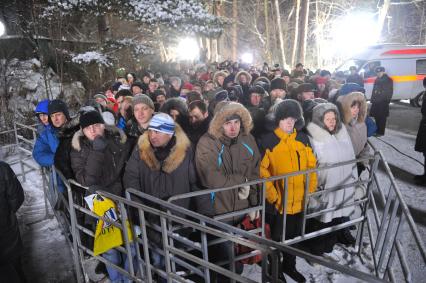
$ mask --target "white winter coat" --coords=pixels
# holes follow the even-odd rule
[[[317,105],[314,109],[312,122],[308,124],[307,129],[310,135],[311,146],[317,158],[318,166],[325,166],[356,159],[350,137],[344,125],[339,121],[336,127],[338,130],[335,134],[331,134],[324,129],[323,120],[324,113],[333,108],[331,103]],[[326,190],[338,186],[355,182],[357,178],[356,163],[324,170],[321,170],[318,175],[318,190]],[[341,206],[350,203],[354,201],[354,187],[350,187],[345,189],[323,194],[317,198],[319,206],[316,211],[337,206]],[[350,216],[354,211],[354,207],[347,207],[324,214],[319,217],[320,221],[326,223],[331,221],[335,218],[346,216]],[[337,108],[334,110],[337,112]]]

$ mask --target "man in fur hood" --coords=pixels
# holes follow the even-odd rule
[[[241,184],[247,181],[259,179],[260,154],[254,139],[250,132],[252,128],[252,121],[249,111],[244,106],[236,102],[222,101],[215,107],[215,114],[210,124],[208,132],[201,138],[197,145],[196,154],[196,167],[200,182],[202,186],[207,189],[223,188]],[[242,210],[258,204],[258,192],[256,187],[244,186],[233,190],[229,190],[217,193],[211,195],[210,200],[214,207],[215,215],[219,215]],[[224,260],[229,260],[230,256],[229,252],[230,250],[229,243],[224,243],[219,245],[215,245],[213,251],[209,251],[210,261],[214,262]],[[232,225],[238,225],[245,215],[225,219],[226,222]],[[236,269],[237,273],[242,272],[242,265],[237,264]],[[218,277],[218,282],[229,282],[224,278]],[[254,212],[249,216],[253,219],[257,216]]]
[[[250,132],[252,128],[252,120],[249,112],[241,104],[233,102],[223,101],[218,104],[215,109],[215,114],[210,124],[208,132],[201,138],[197,146],[196,153],[196,166],[201,185],[208,189],[227,187],[243,183],[247,181],[259,179],[260,154],[254,139]],[[214,204],[216,214],[221,214],[243,209],[257,204],[257,192],[255,188],[251,188],[242,195],[240,195],[240,190],[222,192],[215,195],[211,200]],[[237,224],[239,219],[233,219],[232,224]]]

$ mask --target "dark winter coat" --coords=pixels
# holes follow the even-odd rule
[[[197,145],[196,154],[196,165],[197,171],[201,185],[206,189],[223,188],[241,184],[247,181],[259,179],[260,154],[254,139],[250,132],[252,128],[252,120],[248,111],[240,103],[229,103],[216,113],[210,124],[209,131],[202,137]],[[232,190],[216,193],[212,199],[214,203],[215,212],[217,215],[240,210],[241,210],[258,204],[258,193],[257,188],[251,186],[248,199],[239,199],[239,189]],[[236,114],[241,117],[241,127],[239,136],[234,139],[230,139],[223,134],[222,126],[226,122],[226,118],[234,114]],[[234,218],[234,222],[239,221]]]
[[[202,136],[207,132],[211,121],[211,115],[210,115],[195,128],[191,126],[190,131],[189,129],[188,137],[192,144],[194,149]]]
[[[23,248],[17,218],[15,214],[24,201],[24,192],[22,187],[15,174],[7,163],[0,161],[0,266],[8,263],[20,256]]]
[[[148,132],[145,132],[139,139],[126,166],[123,182],[126,188],[132,188],[153,196],[163,200],[167,200],[171,197],[176,195],[190,192],[198,189],[196,185],[196,177],[195,168],[193,162],[193,153],[190,141],[179,125],[176,125],[175,132],[175,143],[171,149],[169,154],[164,161],[159,161],[149,140]],[[190,199],[184,199],[174,203],[185,208],[190,208]]]
[[[74,135],[72,140],[71,161],[72,168],[75,174],[75,180],[84,186],[98,186],[103,190],[121,196],[123,195],[123,188],[121,178],[127,159],[129,155],[130,147],[126,136],[122,130],[112,126],[106,126],[104,135],[107,145],[105,149],[101,151],[94,150],[92,143],[83,134],[82,130],[77,131]]]
[[[391,101],[393,93],[393,81],[386,73],[380,78],[376,78],[373,88],[371,99],[372,105],[370,111],[370,115],[374,117],[379,117],[383,116],[385,117],[389,116],[389,105]]]
[[[423,96],[423,103],[421,108],[422,118],[420,122],[419,128],[416,139],[415,147],[415,151],[422,152],[426,152],[426,102],[426,92]]]
[[[139,126],[137,122],[133,117],[127,124],[126,130],[125,132],[130,145],[130,148],[133,149],[137,143],[138,140],[140,136],[144,134],[147,130],[148,129],[143,129],[140,127]]]
[[[248,109],[250,113],[253,123],[253,128],[251,132],[251,133],[255,138],[256,140],[260,138],[261,136],[265,131],[265,117],[267,113],[266,112],[263,107],[259,107],[251,106]]]
[[[58,130],[57,135],[59,140],[59,144],[54,157],[54,164],[57,169],[63,174],[66,179],[74,178],[74,174],[71,165],[71,161],[70,154],[72,146],[71,147],[71,142],[74,135],[80,128],[79,123],[79,118],[74,118],[63,126],[63,127]]]
[[[355,83],[359,85],[360,86],[364,87],[364,83],[363,78],[362,76],[358,74],[353,74],[355,75],[349,75],[346,80],[346,83]]]

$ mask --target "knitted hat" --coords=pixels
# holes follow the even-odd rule
[[[99,124],[103,124],[105,123],[103,119],[101,114],[97,111],[86,111],[88,112],[83,112],[80,116],[79,121],[80,123],[80,127],[83,129],[91,125],[101,123]]]
[[[304,119],[302,115],[302,109],[300,105],[296,100],[290,99],[286,99],[279,103],[276,107],[274,112],[275,120],[276,125],[278,125],[280,121],[290,117],[294,118],[296,120],[295,127],[298,130],[302,129],[304,125]]]
[[[94,95],[94,99],[100,98],[106,101],[107,103],[107,97],[101,93],[97,93],[99,94]]]
[[[167,134],[172,135],[174,134],[175,128],[175,123],[173,119],[167,114],[163,113],[159,113],[155,115],[154,115],[151,120],[150,120],[148,129]]]
[[[353,92],[360,92],[365,93],[365,89],[361,86],[355,83],[346,83],[341,87],[339,91],[339,95],[346,95]]]
[[[39,102],[36,107],[35,112],[36,115],[41,114],[48,114],[48,109],[49,101],[50,100],[46,99]]]
[[[132,104],[133,108],[138,104],[144,104],[148,106],[152,109],[154,110],[155,108],[153,101],[152,102],[151,98],[144,94],[140,94],[135,96],[134,96],[132,100]]]
[[[275,89],[287,90],[287,87],[285,82],[284,79],[280,78],[276,78],[272,80],[270,86],[270,91],[271,91]]]
[[[379,66],[375,68],[375,71],[376,73],[381,72],[385,72],[385,68],[381,66]]]
[[[193,90],[193,85],[191,83],[187,82],[185,82],[182,87],[182,89],[192,90],[191,91]]]
[[[70,120],[70,117],[67,105],[62,100],[56,99],[51,101],[50,101],[48,105],[48,114],[49,116],[52,114],[56,113],[61,112],[66,116],[67,120]]]

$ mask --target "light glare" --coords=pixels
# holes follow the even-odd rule
[[[0,21],[0,38],[3,34],[4,36],[5,31],[5,27],[3,23]]]
[[[251,53],[247,53],[249,52],[245,53],[241,56],[241,58],[244,63],[251,64],[253,63],[253,54]]]
[[[380,32],[378,22],[374,19],[374,15],[369,13],[352,13],[354,14],[349,14],[337,20],[334,24],[335,27],[332,33],[333,37],[332,48],[336,55],[350,56],[361,51],[366,47],[377,43],[380,36]]]
[[[180,41],[177,48],[177,54],[179,59],[184,60],[194,60],[198,58],[199,56],[199,48],[197,43],[195,39],[191,38],[185,38]]]

